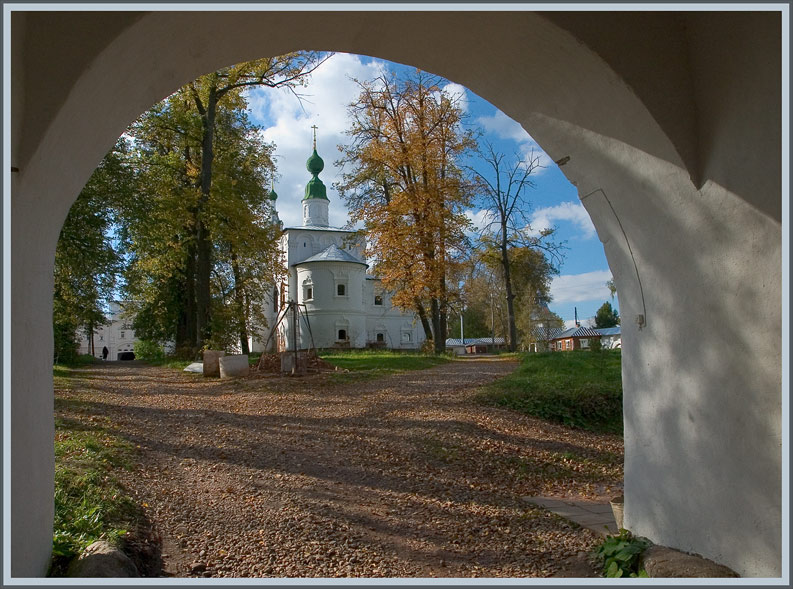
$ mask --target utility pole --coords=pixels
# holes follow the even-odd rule
[[[461,306],[460,317],[460,324],[461,342],[465,352],[465,342],[464,337],[463,322],[463,318],[464,306]]]
[[[494,306],[493,295],[492,290],[490,294],[491,306],[491,345],[493,346],[495,345],[495,341],[494,318]]]

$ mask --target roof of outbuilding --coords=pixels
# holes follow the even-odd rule
[[[332,244],[320,252],[294,265],[295,266],[313,262],[341,262],[361,264],[368,267],[368,264],[357,258],[348,252],[340,248],[336,245]]]
[[[606,336],[621,335],[620,325],[615,327],[603,328],[595,328],[595,331],[599,332],[602,335]]]
[[[603,334],[594,329],[585,327],[574,327],[563,331],[553,336],[551,339],[560,339],[574,337],[599,337]]]
[[[465,338],[464,344],[460,338],[448,338],[445,343],[446,347],[456,347],[464,345],[493,345],[491,344],[501,345],[505,343],[505,339],[501,337],[492,338],[488,337],[482,337],[480,338]]]

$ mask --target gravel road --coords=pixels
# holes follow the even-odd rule
[[[131,471],[119,472],[119,478],[141,505],[162,540],[163,575],[182,577],[534,577],[595,575],[585,555],[598,540],[594,533],[526,502],[522,497],[536,495],[605,499],[621,492],[623,449],[620,437],[592,434],[553,425],[507,410],[477,405],[473,400],[476,388],[516,369],[516,362],[495,359],[461,360],[422,371],[403,373],[366,381],[351,375],[320,374],[297,378],[258,374],[246,379],[223,381],[138,363],[111,362],[81,370],[66,388],[56,389],[57,398],[83,401],[61,404],[60,415],[103,422],[139,447],[138,465]]]

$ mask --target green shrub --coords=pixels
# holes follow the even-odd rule
[[[610,535],[595,549],[595,553],[601,561],[604,575],[611,578],[626,577],[647,577],[647,572],[640,568],[639,564],[642,553],[652,544],[645,538],[633,536],[628,530],[621,529],[618,535]]]
[[[156,342],[148,340],[143,340],[135,342],[134,347],[135,358],[138,359],[148,361],[160,361],[164,359],[165,355],[163,348]]]
[[[77,361],[78,357],[78,344],[76,340],[75,331],[76,327],[73,323],[53,321],[54,350],[53,360],[54,364],[71,365]]]

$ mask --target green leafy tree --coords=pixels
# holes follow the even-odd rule
[[[595,317],[595,328],[605,328],[614,327],[620,324],[620,318],[618,313],[607,300],[597,311]]]
[[[195,207],[195,247],[196,251],[195,272],[196,329],[200,344],[206,342],[211,336],[211,281],[213,243],[209,221],[213,213],[210,203],[212,199],[213,173],[216,152],[215,137],[219,109],[241,107],[244,103],[243,90],[253,87],[288,88],[292,89],[305,83],[307,76],[327,58],[316,52],[296,52],[272,58],[264,58],[239,64],[204,75],[182,89],[192,100],[198,119],[201,135],[200,145],[196,148],[200,154],[198,182],[199,194]]]
[[[196,215],[198,195],[200,129],[185,92],[178,92],[145,113],[128,131],[134,139],[133,165],[139,173],[138,196],[125,206],[120,233],[128,256],[126,271],[126,297],[131,300],[135,315],[134,328],[139,338],[158,342],[175,341],[178,351],[190,356],[199,348],[195,305]]]
[[[219,137],[227,148],[219,150],[216,160],[216,185],[210,202],[214,213],[211,229],[214,236],[214,257],[213,314],[217,309],[225,319],[214,323],[212,341],[236,340],[244,354],[249,353],[248,338],[252,330],[267,327],[262,305],[258,304],[261,293],[269,292],[282,269],[278,262],[277,240],[281,230],[270,221],[273,212],[267,191],[263,190],[275,167],[271,158],[273,146],[263,142],[260,136],[250,124],[244,112],[234,111],[235,119],[227,124]]]
[[[246,354],[251,325],[265,326],[257,299],[258,293],[266,291],[265,281],[272,281],[277,272],[276,231],[269,221],[272,211],[265,187],[275,172],[271,157],[273,146],[265,143],[247,117],[244,100],[220,103],[215,107],[213,141],[213,182],[209,198],[201,205],[201,164],[202,126],[193,109],[191,92],[184,88],[143,116],[130,131],[136,138],[137,165],[141,175],[141,198],[128,212],[125,234],[131,256],[127,277],[127,293],[136,305],[135,328],[140,337],[160,342],[175,340],[181,355],[193,356],[202,345],[226,348],[237,343]],[[210,324],[201,336],[199,326],[198,267],[199,263],[198,234],[199,217],[203,217],[204,236],[211,236]]]
[[[121,261],[115,245],[114,227],[119,204],[130,197],[134,189],[135,179],[134,174],[127,164],[128,145],[124,139],[120,139],[94,172],[71,208],[63,225],[56,248],[54,271],[54,290],[53,319],[56,361],[72,361],[76,352],[76,329],[84,330],[92,349],[94,329],[106,322],[104,311],[106,304],[112,297],[121,267]]]

